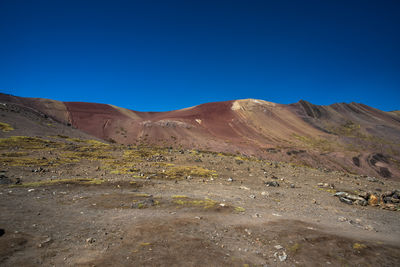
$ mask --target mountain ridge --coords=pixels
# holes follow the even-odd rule
[[[397,112],[385,112],[360,103],[337,103],[325,106],[313,104],[304,100],[291,104],[280,104],[252,98],[226,101],[205,103],[182,109],[163,112],[141,112],[106,104],[79,102],[65,102],[48,99],[19,97],[1,94],[0,102],[18,104],[38,111],[64,124],[72,126],[88,134],[98,138],[127,145],[132,144],[142,144],[162,146],[169,146],[229,153],[235,153],[289,162],[311,166],[371,175],[377,175],[398,179],[400,172],[398,164],[400,151],[400,119]],[[370,161],[377,154],[384,155],[385,160],[378,162]],[[354,162],[361,162],[358,167]]]

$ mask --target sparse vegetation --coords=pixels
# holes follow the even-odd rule
[[[237,212],[245,212],[245,208],[237,206],[237,208],[236,206],[234,210]]]
[[[178,205],[184,206],[201,207],[207,209],[215,207],[218,203],[217,201],[212,200],[208,198],[204,199],[205,200],[192,199],[185,197],[181,198],[175,198],[172,202]]]
[[[35,187],[48,186],[62,184],[69,184],[90,185],[99,185],[105,182],[104,181],[104,180],[88,178],[73,178],[69,179],[65,179],[47,180],[35,182],[24,183],[16,185],[12,185],[11,187]]]
[[[3,132],[9,132],[14,130],[14,129],[11,125],[6,123],[0,122],[0,130]]]
[[[58,142],[56,142],[37,137],[17,136],[10,136],[12,137],[4,138],[0,138],[0,149],[22,149],[33,150],[46,149],[59,148],[63,146],[65,144]]]
[[[216,171],[197,166],[174,166],[164,171],[166,172],[162,174],[167,178],[172,179],[182,179],[190,175],[190,176],[208,178],[214,177],[218,177],[218,175]]]
[[[335,150],[335,146],[339,146],[340,145],[335,143],[335,142],[320,138],[314,138],[306,136],[301,136],[296,134],[292,135],[303,144],[303,146],[310,148],[317,149],[318,149],[323,152],[331,152]]]
[[[354,243],[352,247],[353,247],[354,250],[361,250],[366,248],[368,247],[364,244],[360,243]]]

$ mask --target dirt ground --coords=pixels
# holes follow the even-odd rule
[[[382,201],[375,206],[348,205],[333,194],[343,191],[355,194],[370,193],[378,196],[399,188],[399,182],[313,168],[286,163],[211,152],[149,147],[130,147],[61,135],[16,138],[11,132],[0,138],[1,169],[0,204],[0,266],[239,266],[400,266],[400,238],[399,207],[393,204],[389,210]]]

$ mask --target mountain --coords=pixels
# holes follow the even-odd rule
[[[25,98],[0,93],[0,102],[4,105],[15,105],[50,118],[65,126],[70,126],[92,136],[112,142],[124,144],[148,144],[240,154],[324,169],[328,171],[336,170],[400,180],[400,116],[398,111],[386,112],[358,103],[339,103],[326,106],[315,105],[303,100],[293,104],[286,105],[253,99],[208,103],[179,110],[164,112],[140,112],[105,104],[77,102],[66,102],[37,98]]]

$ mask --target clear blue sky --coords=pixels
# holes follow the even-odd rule
[[[244,1],[192,0],[131,1],[39,0],[0,0],[0,92],[29,97],[42,97],[60,100],[108,103],[140,111],[162,111],[182,108],[206,102],[246,98],[256,98],[281,103],[291,103],[304,99],[316,104],[330,104],[336,102],[360,102],[387,111],[400,109],[400,1],[380,0],[342,0]]]

